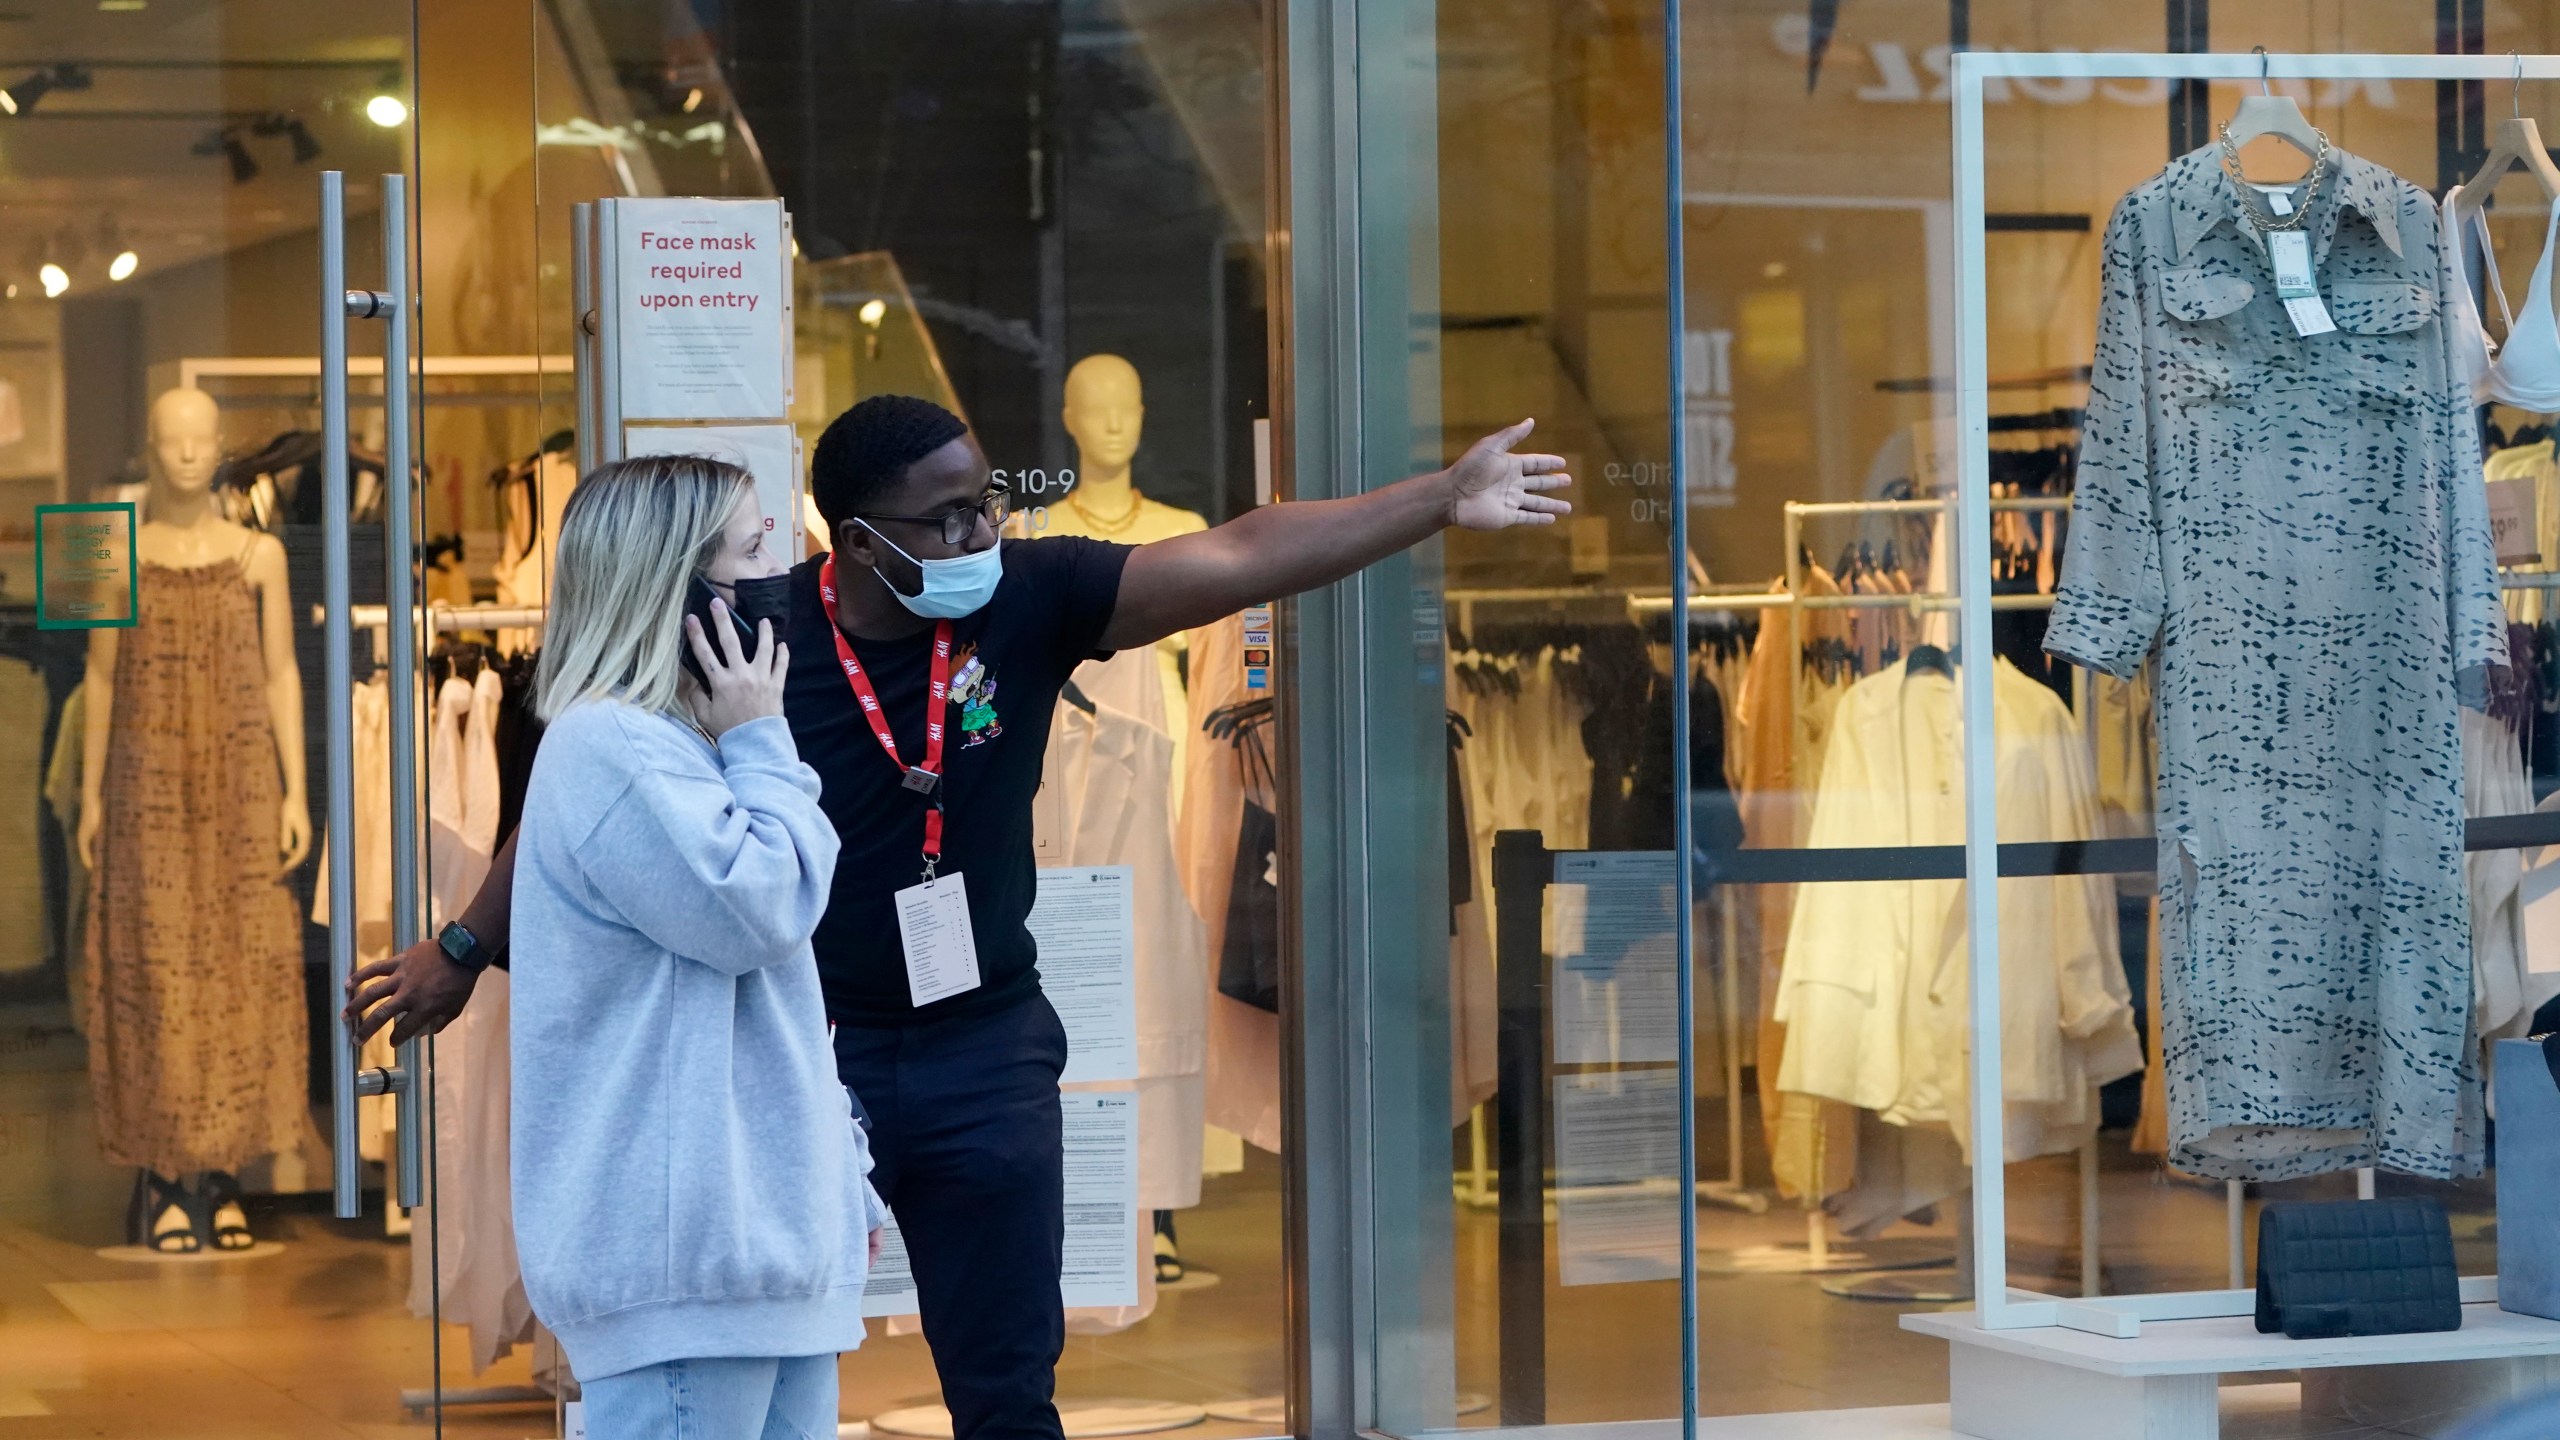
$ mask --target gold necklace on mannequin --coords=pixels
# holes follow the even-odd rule
[[[1116,517],[1106,520],[1098,516],[1082,502],[1077,492],[1072,491],[1064,498],[1092,532],[1098,535],[1118,534],[1133,528],[1137,522],[1144,503],[1144,496],[1132,484],[1130,488],[1131,500],[1126,510]]]

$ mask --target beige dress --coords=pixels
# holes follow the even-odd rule
[[[173,1174],[209,1169],[234,1170],[276,1149],[306,1112],[307,1026],[298,914],[277,872],[282,781],[267,705],[257,598],[237,559],[194,568],[142,567],[139,622],[118,639],[111,730],[102,778],[99,865],[90,878],[86,976],[90,1076],[101,1148],[108,1161]]]

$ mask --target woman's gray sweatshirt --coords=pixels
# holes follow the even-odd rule
[[[726,731],[716,749],[678,721],[608,700],[568,708],[543,736],[518,833],[510,937],[513,984],[511,1185],[521,1269],[534,1313],[558,1335],[581,1382],[676,1358],[813,1355],[859,1345],[868,1231],[886,1216],[868,1183],[869,1151],[836,1073],[810,940],[827,899],[840,841],[818,804],[820,785],[781,718],[762,718]]]

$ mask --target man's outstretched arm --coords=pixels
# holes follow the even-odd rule
[[[350,977],[345,1015],[358,1045],[389,1023],[394,1044],[439,1031],[459,1015],[476,987],[478,975],[449,958],[431,936],[391,957],[362,966]],[[489,949],[502,952],[507,943],[517,836],[511,834],[498,850],[480,888],[456,919]]]
[[[1453,526],[1481,530],[1551,524],[1572,507],[1550,493],[1572,483],[1561,456],[1513,453],[1535,424],[1524,421],[1477,442],[1451,467],[1353,497],[1262,506],[1216,528],[1140,546],[1127,559],[1112,620],[1103,637],[1106,649],[1134,648],[1235,613],[1246,606],[1328,585]]]

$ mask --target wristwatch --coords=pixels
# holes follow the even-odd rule
[[[482,972],[498,958],[498,952],[484,945],[475,935],[459,922],[452,922],[443,927],[437,938],[438,947],[455,964],[475,974]]]

